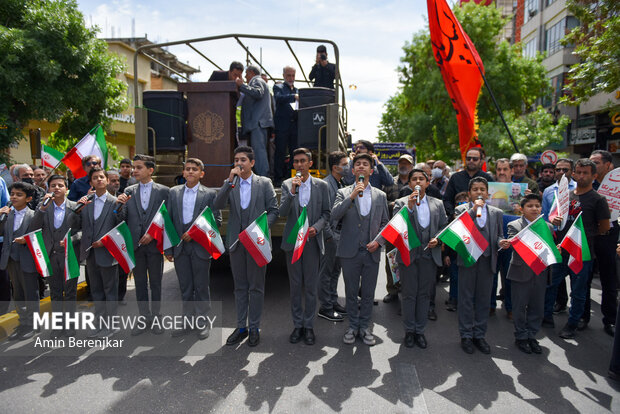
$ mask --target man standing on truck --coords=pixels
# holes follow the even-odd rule
[[[309,79],[314,81],[314,87],[323,87],[331,89],[334,89],[334,81],[336,74],[336,65],[328,62],[327,55],[327,51],[325,45],[319,45],[317,48],[317,52],[315,65],[313,66],[309,75]]]
[[[298,90],[294,85],[296,69],[290,66],[286,66],[283,70],[284,83],[274,84],[273,89],[276,109],[274,117],[275,131],[274,179],[274,185],[279,185],[284,178],[289,176],[290,166],[285,161],[287,150],[287,146],[290,156],[291,164],[293,159],[293,151],[297,146],[297,111],[292,107],[298,99]]]
[[[236,79],[240,79],[244,69],[244,67],[242,63],[235,61],[233,61],[230,66],[228,71],[219,70],[213,71],[208,81],[235,81]]]

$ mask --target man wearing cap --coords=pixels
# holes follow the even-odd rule
[[[525,183],[528,185],[528,189],[533,193],[538,194],[539,192],[538,184],[533,180],[526,175],[526,171],[528,163],[527,158],[524,154],[514,153],[510,159],[510,163],[513,173],[512,178],[512,182],[517,183]]]
[[[315,65],[313,66],[309,75],[309,79],[314,81],[314,87],[322,87],[334,89],[334,81],[336,74],[336,65],[327,61],[327,51],[325,45],[318,45],[317,50]]]

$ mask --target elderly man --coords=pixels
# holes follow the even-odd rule
[[[464,191],[468,191],[468,184],[471,179],[479,176],[484,178],[488,181],[493,181],[492,177],[487,173],[481,170],[485,160],[485,151],[480,147],[473,147],[468,150],[466,154],[466,162],[465,169],[455,173],[451,176],[443,197],[444,207],[449,218],[453,216],[455,207],[455,195]]]
[[[273,90],[275,102],[275,113],[274,117],[275,131],[274,179],[276,186],[280,185],[281,181],[289,175],[291,165],[285,164],[285,159],[288,147],[291,163],[293,158],[292,151],[297,148],[297,113],[292,106],[299,98],[297,89],[294,85],[296,69],[290,66],[286,66],[283,70],[283,74],[284,82],[273,85]]]
[[[510,159],[511,166],[513,171],[512,182],[517,183],[524,183],[528,184],[528,189],[533,193],[539,193],[538,185],[535,181],[526,176],[527,163],[528,165],[527,157],[523,154],[517,153],[513,153]]]
[[[236,83],[240,91],[244,96],[242,103],[241,119],[242,125],[242,133],[250,136],[250,145],[254,151],[255,159],[254,171],[261,176],[267,176],[269,172],[269,165],[267,153],[267,128],[274,128],[274,124],[271,106],[271,98],[268,87],[264,80],[260,77],[260,69],[255,66],[251,65],[247,67],[245,76],[247,84],[244,84],[241,78],[237,78]]]
[[[77,201],[83,196],[88,194],[91,189],[90,181],[88,175],[89,171],[94,167],[97,166],[101,167],[102,163],[101,159],[95,155],[86,155],[82,160],[82,167],[86,173],[85,176],[75,180],[71,185],[69,190],[69,194],[67,198],[72,201]]]
[[[114,196],[118,196],[121,184],[120,181],[120,172],[115,169],[111,169],[107,171],[108,175],[108,187],[107,185],[108,192]]]
[[[45,196],[46,192],[43,188],[36,186],[34,182],[34,172],[30,165],[26,164],[19,164],[14,167],[14,172],[15,176],[18,181],[25,182],[33,185],[35,189],[35,192],[31,200],[28,204],[28,206],[31,210],[35,210],[39,203],[41,199]]]
[[[45,189],[43,190],[47,190],[47,186],[46,181],[48,174],[44,167],[36,166],[37,167],[33,169],[34,175],[34,184],[39,187]]]
[[[434,161],[431,172],[432,178],[431,183],[438,188],[442,196],[444,195],[449,181],[449,170],[445,162],[441,160]]]

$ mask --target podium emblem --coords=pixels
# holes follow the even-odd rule
[[[224,122],[221,116],[210,111],[206,111],[197,115],[191,122],[192,136],[209,144],[215,141],[221,140],[224,136]]]

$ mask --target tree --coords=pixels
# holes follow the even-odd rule
[[[413,35],[411,43],[407,42],[403,48],[405,55],[401,60],[402,64],[399,68],[401,88],[399,92],[390,98],[386,104],[379,131],[379,139],[383,141],[402,141],[414,144],[422,158],[459,159],[458,132],[455,114],[438,68],[433,57],[428,28]],[[512,120],[522,114],[524,108],[529,108],[550,90],[541,55],[533,59],[522,57],[521,45],[510,45],[505,40],[497,41],[508,19],[502,18],[498,9],[469,2],[454,8],[455,15],[474,44],[484,64],[486,77],[504,114]],[[502,143],[508,138],[487,90],[483,86],[478,104],[478,118],[481,142],[491,156],[504,156],[515,149],[505,149]]]
[[[569,95],[562,98],[562,103],[576,105],[601,92],[609,93],[615,91],[620,85],[620,21],[620,2],[616,0],[568,0],[568,8],[581,23],[561,40],[564,45],[575,45],[574,53],[581,61],[570,68],[565,89]]]
[[[23,138],[22,130],[30,120],[46,120],[59,123],[57,137],[67,140],[71,146],[97,123],[109,128],[111,121],[103,113],[119,113],[127,107],[126,84],[115,77],[124,70],[123,62],[116,56],[108,53],[105,41],[96,38],[97,29],[87,28],[74,0],[3,0],[0,9],[0,98],[0,158],[8,158],[6,148]]]

